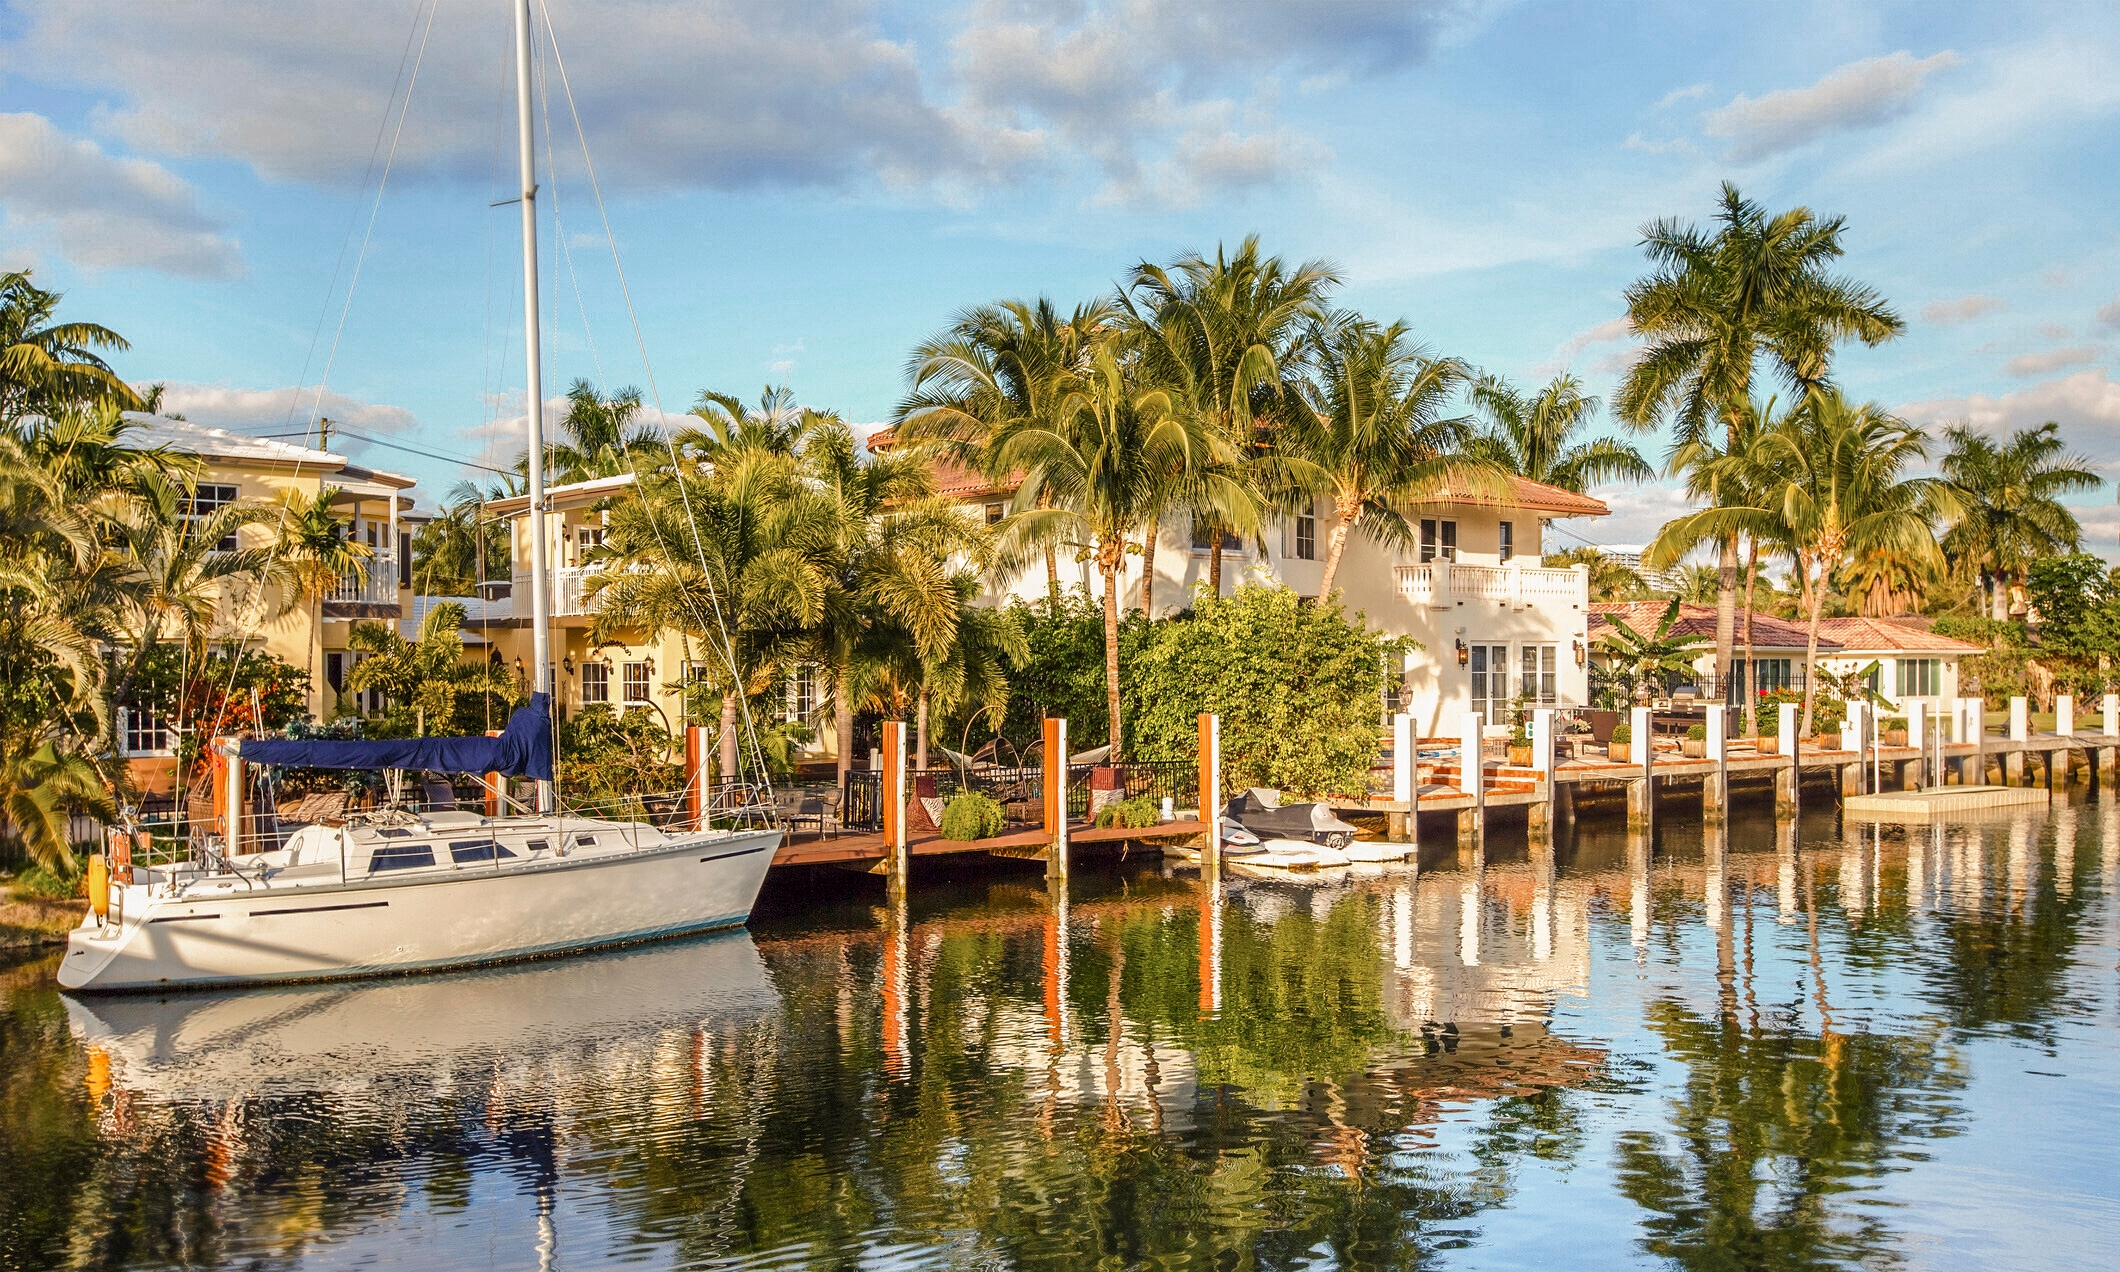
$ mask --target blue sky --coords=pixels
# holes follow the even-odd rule
[[[1724,178],[1776,209],[1796,204],[1848,217],[1846,272],[1883,290],[1910,323],[1902,340],[1841,358],[1844,385],[1921,420],[2007,428],[2058,418],[2073,446],[2120,476],[2120,191],[2120,11],[2085,5],[1176,4],[1161,0],[1061,3],[588,4],[548,0],[665,408],[680,412],[703,386],[754,396],[770,381],[859,422],[884,419],[902,391],[905,351],[964,305],[1043,292],[1066,304],[1109,289],[1131,266],[1259,233],[1270,251],[1338,265],[1344,305],[1413,323],[1428,345],[1529,383],[1568,366],[1605,393],[1626,363],[1621,289],[1642,271],[1638,229],[1654,217],[1705,218]],[[195,420],[264,433],[307,420],[328,362],[324,413],[405,446],[503,464],[513,456],[522,382],[515,209],[487,207],[512,193],[513,98],[503,99],[507,6],[494,0],[380,0],[355,7],[217,0],[148,8],[109,0],[0,5],[0,260],[68,293],[65,314],[111,324],[134,342],[116,363],[134,381],[167,381],[171,404]],[[582,375],[612,387],[646,383],[556,71],[548,70],[551,153],[544,259],[548,396]],[[1568,529],[1600,543],[1642,539],[1681,503],[1663,485],[1606,491],[1616,515]],[[468,470],[373,446],[362,460],[415,473],[430,500]],[[2081,508],[2092,547],[2114,553],[2120,520],[2109,486]],[[388,186],[368,235],[378,137],[396,136]]]

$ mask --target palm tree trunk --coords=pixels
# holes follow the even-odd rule
[[[837,671],[834,700],[835,735],[837,754],[837,776],[841,790],[845,790],[847,776],[851,768],[853,737],[853,715],[851,707],[851,669],[844,665]]]
[[[1210,527],[1209,578],[1210,592],[1219,598],[1222,593],[1221,585],[1223,560],[1222,535],[1220,527]]]
[[[1815,674],[1819,624],[1822,613],[1825,588],[1822,568],[1821,577],[1813,593],[1810,606],[1808,640],[1806,660],[1806,686],[1804,691],[1802,721],[1798,736],[1807,735],[1811,732],[1815,691]]]
[[[1743,664],[1746,668],[1745,701],[1745,736],[1753,738],[1758,737],[1757,696],[1753,670],[1755,661],[1753,611],[1758,565],[1758,545],[1755,539],[1749,546],[1744,597]]]
[[[929,691],[924,684],[918,692],[916,712],[916,770],[923,771],[928,768],[929,733]]]
[[[1144,535],[1143,546],[1143,570],[1141,586],[1141,611],[1144,619],[1153,620],[1153,589],[1155,574],[1155,554],[1160,528],[1160,516],[1151,518]]]
[[[1057,614],[1061,598],[1061,590],[1055,549],[1049,546],[1044,549],[1044,559],[1048,582],[1048,598],[1053,613]],[[1038,503],[1039,508],[1049,507],[1051,503],[1050,491],[1041,491]]]
[[[1719,555],[1715,648],[1717,677],[1726,678],[1731,675],[1739,567],[1737,542],[1733,536],[1721,542]]]
[[[1998,569],[1990,573],[1991,585],[1991,616],[1994,621],[2007,621],[2006,585],[2003,572]]]
[[[1107,680],[1107,704],[1110,751],[1109,763],[1117,763],[1121,757],[1122,731],[1119,673],[1119,635],[1117,589],[1117,565],[1108,559],[1118,554],[1100,549],[1100,565],[1104,580],[1103,610],[1105,641],[1105,668]]]
[[[739,767],[737,728],[738,698],[734,692],[725,692],[721,699],[719,742],[720,781],[727,782],[735,780]]]
[[[1319,596],[1321,602],[1330,596],[1350,533],[1359,508],[1358,504],[1351,509],[1340,505],[1335,507],[1336,519],[1329,536],[1326,561],[1321,578]],[[1345,504],[1342,499],[1336,504]]]

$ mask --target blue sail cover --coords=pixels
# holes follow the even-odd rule
[[[244,762],[277,766],[373,770],[390,768],[451,773],[489,773],[548,781],[553,777],[553,741],[549,694],[537,693],[525,707],[515,709],[505,730],[498,736],[424,738],[371,741],[306,740],[243,740],[237,753]]]

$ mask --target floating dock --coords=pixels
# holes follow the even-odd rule
[[[1962,819],[1965,815],[1986,810],[2009,810],[2025,806],[2047,806],[2052,792],[2039,787],[1982,786],[1938,787],[1925,790],[1899,791],[1843,797],[1843,811],[1847,817],[1902,822],[1927,822],[1943,818]]]

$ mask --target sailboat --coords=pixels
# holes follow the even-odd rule
[[[528,493],[533,512],[531,594],[534,693],[499,736],[385,741],[251,740],[236,742],[227,757],[247,764],[491,774],[536,781],[536,810],[508,816],[394,809],[299,829],[283,848],[240,854],[237,844],[202,842],[191,859],[173,866],[124,866],[102,882],[59,967],[58,984],[74,991],[134,991],[355,977],[449,968],[578,951],[745,923],[784,834],[778,827],[694,828],[672,831],[647,823],[566,816],[553,803],[552,659],[541,384],[529,0],[514,0],[527,364]]]

